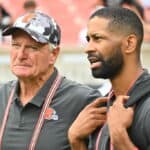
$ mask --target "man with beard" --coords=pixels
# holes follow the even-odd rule
[[[3,31],[4,36],[11,35],[10,58],[10,66],[12,73],[16,76],[16,80],[10,81],[0,86],[0,150],[70,150],[70,145],[67,136],[67,132],[71,124],[75,119],[81,110],[88,104],[100,96],[99,92],[88,87],[67,79],[67,78],[61,75],[55,65],[55,63],[60,52],[61,30],[55,19],[41,12],[36,11],[34,12],[29,12],[18,18],[12,26]],[[98,106],[101,102],[98,98],[95,102]]]
[[[88,149],[87,145],[84,141],[89,135],[90,139],[90,145],[89,149],[102,150],[149,150],[150,148],[150,130],[149,126],[150,122],[150,76],[148,72],[144,69],[142,67],[140,58],[141,46],[143,39],[143,26],[140,20],[136,14],[128,9],[122,8],[110,8],[106,8],[100,9],[93,13],[90,18],[88,24],[87,39],[88,43],[85,51],[88,55],[88,59],[91,65],[92,73],[94,77],[99,78],[110,79],[112,85],[112,89],[108,95],[109,99],[107,103],[107,120],[104,125],[100,121],[99,124],[95,123],[97,119],[103,118],[105,116],[98,116],[98,112],[94,110],[96,106],[91,104],[86,107],[79,115],[74,122],[68,131],[68,135],[72,150],[84,150]]]

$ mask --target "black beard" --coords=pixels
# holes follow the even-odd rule
[[[106,60],[104,60],[102,56],[99,56],[98,60],[99,59],[101,63],[101,66],[98,68],[93,68],[92,71],[92,75],[96,78],[111,79],[115,78],[120,72],[122,69],[124,63],[123,58],[121,51],[122,50],[116,50],[115,53],[111,54],[113,55],[111,56]]]

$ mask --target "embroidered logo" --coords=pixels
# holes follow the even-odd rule
[[[53,119],[51,120],[58,120],[59,119],[57,113],[56,115],[56,111],[52,108],[47,108],[45,113],[44,116],[45,119],[49,120]]]

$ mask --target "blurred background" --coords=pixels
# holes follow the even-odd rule
[[[86,37],[86,25],[88,18],[92,12],[103,7],[112,7],[110,6],[118,7],[116,6],[129,8],[139,15],[143,23],[145,32],[144,38],[144,42],[142,48],[142,60],[143,66],[150,70],[150,0],[0,0],[0,76],[0,82],[4,82],[16,78],[12,74],[9,68],[9,49],[10,37],[5,37],[5,38],[1,36],[1,32],[7,27],[13,23],[16,18],[27,11],[34,9],[42,11],[54,17],[58,24],[60,25],[62,33],[61,44],[61,53],[57,61],[56,65],[60,72],[64,75],[73,80],[90,85],[94,86],[98,86],[103,85],[106,81],[99,79],[95,79],[92,77],[88,62],[85,54],[84,53],[84,47],[86,44],[85,35]]]

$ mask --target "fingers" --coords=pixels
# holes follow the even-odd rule
[[[104,120],[100,119],[102,120],[93,120],[93,122],[90,122],[88,125],[91,131],[93,132],[95,129],[104,125],[106,121],[104,118]]]
[[[127,110],[132,112],[133,114],[135,106],[126,108]]]
[[[92,115],[97,114],[106,114],[107,112],[107,107],[95,107],[97,108],[93,108],[89,110],[89,114],[94,114]]]
[[[129,99],[129,96],[124,95],[121,95],[117,96],[116,102],[118,102],[119,104],[119,102],[123,104]]]
[[[93,107],[106,106],[107,100],[108,102],[108,97],[100,97],[102,98],[98,98],[90,104],[89,103],[88,107]]]
[[[129,96],[121,95],[117,96],[117,97],[113,105],[114,106],[124,106],[125,102],[129,99]]]
[[[105,120],[106,122],[107,116],[104,114],[94,114],[94,116],[92,116],[92,120]]]

